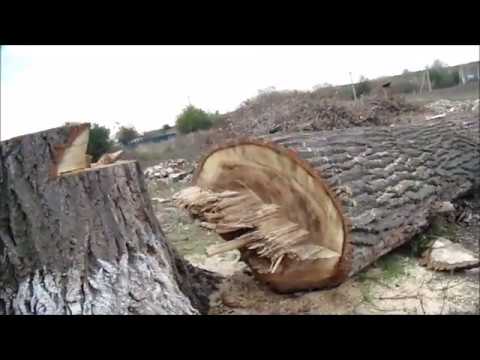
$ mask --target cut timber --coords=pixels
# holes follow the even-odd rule
[[[123,153],[123,149],[113,153],[107,153],[101,156],[99,160],[95,163],[91,164],[92,167],[97,167],[99,166],[111,164],[116,162],[120,157]]]
[[[134,161],[124,161],[94,168],[82,168],[88,136],[88,124],[63,127],[0,142],[0,314],[194,314],[207,311],[208,299],[196,285],[202,283],[208,289],[207,275],[183,261],[168,244],[152,209],[139,165]]]
[[[479,266],[479,259],[474,254],[457,243],[454,243],[447,239],[439,237],[441,238],[436,238],[431,247],[426,253],[423,259],[424,265],[429,269],[439,271],[450,271],[470,268]]]
[[[228,143],[213,150],[200,162],[191,187],[176,195],[176,203],[214,229],[220,224],[228,224],[231,230],[220,234],[228,241],[234,241],[231,245],[210,250],[211,254],[237,247],[256,276],[277,291],[284,292],[335,286],[393,249],[403,244],[426,227],[439,202],[452,200],[478,186],[479,168],[478,119],[470,121],[434,121],[413,125],[393,127],[367,127],[312,133],[298,133]],[[246,240],[247,235],[257,233],[261,236],[253,240]],[[265,218],[259,215],[261,211],[269,213]]]

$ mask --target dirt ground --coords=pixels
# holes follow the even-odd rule
[[[205,250],[209,245],[223,242],[215,233],[207,231],[200,227],[183,211],[176,208],[170,200],[172,195],[186,185],[181,184],[169,185],[155,183],[148,186],[153,198],[162,200],[153,201],[155,212],[169,241],[194,265],[223,275],[225,278],[218,291],[211,296],[211,307],[210,314],[480,314],[479,290],[480,274],[478,268],[453,273],[431,271],[420,265],[417,246],[425,237],[446,236],[478,254],[479,250],[478,237],[480,229],[480,199],[466,199],[468,207],[464,203],[461,207],[467,209],[466,219],[474,218],[474,221],[466,222],[438,224],[409,244],[383,257],[375,264],[334,289],[309,292],[302,292],[286,295],[276,294],[255,280],[248,268],[240,259],[240,254],[237,250],[207,258]]]

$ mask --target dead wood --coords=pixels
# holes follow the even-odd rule
[[[194,178],[194,186],[177,195],[177,203],[215,230],[220,226],[223,231],[216,231],[233,244],[215,249],[214,253],[238,247],[258,278],[280,292],[334,286],[370,264],[383,255],[403,244],[427,227],[432,215],[442,201],[451,201],[478,187],[479,168],[478,125],[477,119],[470,121],[433,121],[415,125],[392,127],[368,127],[310,133],[299,133],[230,142],[213,150],[201,161]],[[259,214],[268,210],[270,214],[265,218]]]

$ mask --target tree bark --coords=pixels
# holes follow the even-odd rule
[[[0,142],[0,314],[197,314],[208,309],[208,292],[215,282],[210,275],[184,262],[169,245],[154,214],[139,165],[134,161],[123,161],[113,164],[89,168],[88,162],[84,161],[89,128],[88,124],[63,127]],[[195,285],[200,278],[206,286],[202,291]]]
[[[451,201],[477,188],[480,173],[478,131],[478,119],[461,124],[452,122],[433,122],[426,124],[393,128],[384,127],[363,129],[355,128],[348,131],[334,131],[306,138],[303,135],[270,139],[276,143],[296,150],[300,157],[310,163],[331,188],[336,189],[346,217],[350,220],[353,251],[351,275],[359,271],[387,252],[403,244],[428,225],[429,217],[435,209],[434,205],[444,201]]]
[[[212,151],[201,161],[193,182],[199,188],[188,194],[188,190],[178,195],[177,202],[202,220],[233,229],[235,224],[244,224],[242,232],[231,232],[225,239],[230,240],[240,237],[248,241],[236,241],[233,245],[241,250],[245,260],[253,269],[258,278],[280,292],[335,286],[367,266],[383,255],[405,243],[429,225],[429,219],[439,202],[452,200],[478,187],[479,174],[478,119],[470,121],[439,121],[407,126],[358,128],[310,133],[300,133],[266,137],[261,140],[244,140],[226,144]],[[310,233],[308,241],[303,237],[294,247],[289,239],[278,240],[278,230],[287,221]],[[261,203],[278,205],[276,224],[266,228],[264,220],[241,214],[259,214]],[[305,254],[315,248],[320,255],[299,257],[302,246]],[[262,201],[244,200],[245,194],[253,192]],[[232,196],[228,191],[235,192],[240,200],[232,208]],[[252,240],[250,234],[260,231],[260,239]],[[284,255],[292,255],[291,261],[286,261]],[[262,266],[257,265],[266,259],[271,260]],[[330,251],[337,252],[337,259]]]

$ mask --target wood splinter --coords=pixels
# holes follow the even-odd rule
[[[242,191],[215,192],[207,190],[203,190],[199,187],[190,187],[174,195],[174,201],[177,206],[188,210],[201,220],[201,226],[215,231],[221,236],[225,236],[232,239],[223,244],[210,246],[207,250],[207,255],[212,256],[235,250],[248,251],[267,262],[261,262],[256,265],[258,272],[264,274],[271,274],[280,273],[287,268],[282,263],[288,259],[296,259],[302,261],[322,261],[334,259],[338,260],[339,254],[333,250],[328,249],[323,246],[309,242],[310,232],[288,219],[280,206],[276,204],[267,204],[249,189]]]

